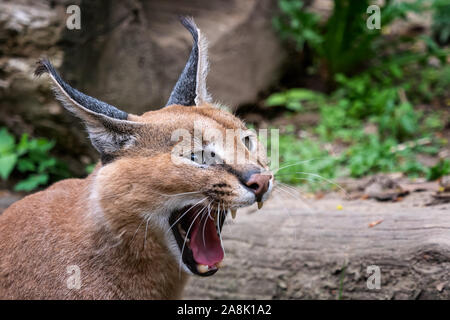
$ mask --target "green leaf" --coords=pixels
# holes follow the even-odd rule
[[[17,161],[17,155],[13,154],[9,154],[9,155],[0,156],[0,175],[3,180],[7,179],[14,168]]]
[[[311,90],[298,88],[296,89],[292,89],[288,91],[287,90],[288,99],[293,100],[309,101],[314,100],[319,100],[323,98],[321,94],[317,92]]]
[[[450,173],[450,160],[446,159],[440,161],[434,166],[429,168],[427,175],[427,180],[431,181],[439,178],[445,175],[449,175]]]
[[[97,163],[93,163],[91,164],[90,164],[85,167],[85,171],[87,174],[91,174],[95,168],[96,164]]]
[[[14,190],[17,191],[31,191],[35,189],[40,185],[43,185],[47,183],[49,178],[50,177],[46,174],[33,174],[35,175],[31,175],[26,179],[21,181],[17,184],[15,185]]]
[[[21,137],[21,138],[17,146],[17,153],[19,157],[27,152],[29,147],[28,134],[24,133]]]
[[[56,159],[54,158],[48,158],[39,163],[38,172],[41,173],[45,171],[47,169],[55,166],[56,164]]]
[[[286,108],[293,111],[297,112],[301,111],[303,107],[299,100],[292,100],[294,101],[290,101],[286,104]]]
[[[286,102],[286,95],[283,93],[276,93],[271,95],[266,99],[266,101],[265,102],[267,106],[283,106]]]
[[[15,140],[14,136],[11,135],[6,128],[2,128],[0,131],[0,155],[11,153],[15,146]]]
[[[21,172],[34,171],[36,168],[35,164],[32,161],[27,158],[20,158],[17,163],[17,169]]]

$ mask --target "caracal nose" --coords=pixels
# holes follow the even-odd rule
[[[252,175],[251,175],[249,179],[246,183],[246,186],[253,190],[255,194],[258,201],[261,200],[262,197],[269,187],[269,183],[273,175],[269,174],[264,174],[256,173]]]

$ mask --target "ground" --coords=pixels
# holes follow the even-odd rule
[[[192,277],[185,293],[184,298],[195,299],[224,298],[229,299],[450,299],[450,203],[438,203],[435,198],[439,186],[437,182],[425,183],[402,182],[395,186],[396,195],[384,190],[379,200],[373,199],[381,194],[375,185],[380,179],[371,179],[342,184],[350,193],[337,192],[315,195],[296,189],[275,190],[271,199],[258,211],[256,206],[239,210],[235,220],[227,219],[223,232],[223,238],[226,254],[224,268],[209,278]],[[0,195],[0,212],[23,195],[2,191]],[[374,268],[379,268],[380,287],[375,289],[372,275]],[[366,191],[358,192],[362,185]],[[350,189],[349,184],[359,186]]]

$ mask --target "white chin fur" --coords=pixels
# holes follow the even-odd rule
[[[256,200],[255,194],[251,191],[247,189],[240,185],[239,184],[239,189],[237,192],[238,196],[237,198],[233,200],[233,202],[231,206],[234,208],[243,207],[252,205]]]
[[[181,255],[181,251],[175,238],[173,232],[169,230],[171,225],[170,226],[169,217],[173,211],[178,210],[187,206],[192,206],[196,204],[200,204],[202,199],[206,197],[202,196],[195,198],[191,195],[187,195],[183,196],[176,196],[170,197],[165,203],[161,210],[150,212],[144,214],[144,218],[148,219],[149,223],[164,231],[165,242],[169,250],[177,263],[181,265],[182,270],[188,274],[193,274],[185,264],[182,259]]]

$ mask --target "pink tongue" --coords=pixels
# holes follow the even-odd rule
[[[192,228],[190,242],[190,247],[193,253],[194,258],[197,263],[205,265],[212,266],[223,260],[224,254],[220,239],[218,235],[216,230],[216,226],[215,222],[208,217],[206,217],[206,224],[204,226],[205,220],[195,222]]]

